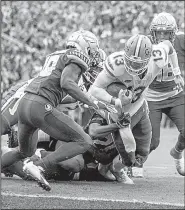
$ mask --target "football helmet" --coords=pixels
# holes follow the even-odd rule
[[[106,60],[106,56],[107,57],[105,52],[103,51],[105,50],[99,49],[100,56],[99,60],[100,59],[99,63],[98,65],[94,67],[95,66],[91,66],[83,75],[85,78],[86,82],[87,82],[91,85],[93,84],[95,80],[98,75],[103,69],[104,61]]]
[[[89,56],[90,60],[90,66],[94,66],[94,67],[98,65],[101,61],[99,49],[99,43],[97,38],[92,32],[85,30],[80,30],[71,34],[68,38],[66,42],[66,48],[74,48],[78,49],[82,51],[87,55]]]
[[[154,44],[158,44],[161,40],[158,40],[157,36],[156,35],[157,32],[169,32],[169,41],[171,41],[173,43],[175,39],[175,35],[178,30],[177,24],[175,19],[171,14],[164,12],[157,14],[152,21],[150,27],[150,32],[152,39],[152,40]]]
[[[145,72],[147,68],[148,63],[150,59],[152,50],[152,44],[150,40],[147,36],[137,34],[128,39],[126,43],[125,44],[124,54],[125,68],[126,70],[129,74],[134,76],[139,75]]]

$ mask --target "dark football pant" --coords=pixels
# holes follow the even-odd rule
[[[160,125],[162,118],[162,113],[166,114],[174,123],[176,126],[180,134],[179,135],[178,140],[176,144],[176,148],[180,151],[182,151],[185,147],[185,143],[184,124],[184,97],[182,93],[181,93],[177,95],[177,96],[169,98],[169,99],[157,102],[155,102],[149,101],[148,103],[150,111],[149,115],[152,126],[152,138],[150,147],[150,151],[152,151],[156,149],[159,145],[160,141]]]
[[[18,130],[19,146],[19,150],[14,149],[14,150],[3,155],[1,163],[2,167],[8,166],[21,159],[32,156],[35,152],[37,146],[37,142],[38,128],[39,128],[52,137],[58,140],[64,141],[69,143],[59,147],[56,151],[44,158],[42,166],[50,167],[50,164],[57,163],[83,153],[89,149],[92,145],[92,141],[89,135],[85,133],[82,127],[75,122],[68,116],[54,108],[50,102],[46,99],[37,95],[27,93],[22,99],[19,104],[18,109]],[[51,160],[51,162],[47,160]]]

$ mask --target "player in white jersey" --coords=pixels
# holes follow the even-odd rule
[[[143,35],[134,35],[126,42],[124,51],[116,52],[109,55],[105,62],[103,71],[99,74],[91,88],[89,89],[89,93],[94,97],[107,103],[114,105],[118,111],[118,115],[123,112],[129,112],[132,118],[130,127],[122,128],[120,130],[120,134],[126,150],[130,154],[130,158],[136,156],[136,160],[132,167],[133,176],[137,176],[139,170],[139,176],[143,176],[142,171],[143,171],[142,167],[149,153],[151,138],[151,126],[148,114],[147,103],[145,99],[144,94],[147,88],[156,76],[161,71],[161,67],[165,66],[169,59],[169,55],[173,54],[177,56],[175,51],[172,45],[168,40],[156,45],[153,45],[148,37]],[[118,82],[126,86],[126,90],[120,90],[116,96],[114,97],[107,92],[108,86],[114,82]],[[172,70],[176,70],[176,64],[172,60],[171,64],[172,66]],[[116,142],[118,151],[120,152],[121,144]],[[133,172],[136,171],[136,174]]]
[[[166,114],[175,124],[179,132],[178,139],[175,146],[172,149],[170,153],[174,159],[177,171],[181,175],[185,176],[184,163],[184,158],[182,154],[184,150],[185,146],[184,117],[184,95],[183,91],[184,81],[181,76],[181,72],[178,65],[176,67],[176,71],[174,72],[169,61],[161,70],[154,80],[150,85],[146,94],[147,99],[150,111],[150,119],[152,126],[152,138],[151,142],[150,151],[154,150],[158,147],[160,140],[160,125],[162,117],[162,113]],[[184,42],[184,33],[177,33],[177,25],[175,20],[173,16],[168,13],[162,12],[157,15],[153,20],[150,26],[150,31],[153,43],[156,44],[161,42],[165,40],[169,40],[173,45],[178,54],[178,59],[181,65],[182,57],[185,57],[185,49]],[[181,82],[181,86],[177,87],[175,82],[177,79]],[[177,60],[177,57],[172,54],[170,57]],[[184,71],[184,69],[181,70]]]

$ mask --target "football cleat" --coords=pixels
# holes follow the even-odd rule
[[[178,159],[177,160],[177,155],[175,155],[174,149],[175,148],[171,149],[170,154],[173,158],[175,163],[176,169],[179,174],[183,176],[185,176],[185,172],[184,163],[185,165],[184,161],[184,157],[182,157]]]
[[[113,167],[110,167],[110,170],[112,173],[116,178],[116,179],[119,183],[130,184],[134,184],[133,180],[130,178],[129,177],[127,174],[127,173],[124,169],[124,168],[119,169],[121,170],[114,170]]]
[[[143,178],[144,177],[143,172],[143,168],[141,167],[132,167],[132,177],[141,178]]]
[[[109,169],[109,165],[104,165],[100,163],[99,162],[98,169],[99,173],[104,177],[109,180],[115,181],[116,179],[114,175],[113,175]]]
[[[49,191],[51,190],[51,188],[49,184],[46,180],[43,173],[44,173],[44,169],[40,166],[37,166],[33,164],[33,162],[28,159],[24,161],[23,171],[29,176],[31,176],[36,182],[37,180],[38,185],[44,189],[44,190]]]

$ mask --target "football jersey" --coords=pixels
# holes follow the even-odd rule
[[[172,70],[170,56],[169,54],[169,60],[167,64],[167,65],[164,66],[159,73],[155,78],[151,84],[149,86],[148,90],[145,95],[148,101],[159,101],[164,100],[170,97],[172,97],[178,94],[179,92],[176,88],[176,84],[174,80],[175,77]],[[184,63],[185,51],[183,47],[184,39],[184,34],[182,33],[178,34],[176,34],[175,42],[174,43],[174,47],[177,53],[178,58],[178,62]]]
[[[142,105],[145,99],[143,94],[149,85],[156,76],[160,70],[156,64],[155,57],[156,59],[157,54],[152,56],[148,64],[146,73],[143,76],[143,78],[141,78],[137,75],[133,76],[128,73],[125,68],[124,53],[126,52],[122,51],[119,51],[121,52],[116,52],[109,55],[105,62],[103,71],[99,73],[99,74],[91,88],[94,86],[105,89],[106,91],[107,86],[114,82],[120,82],[124,84],[128,89],[132,90],[134,96],[131,104],[124,106],[124,111],[128,111],[131,115],[132,116]],[[156,45],[153,51],[158,50],[160,49],[160,45]],[[163,65],[167,62],[166,57],[162,57]],[[97,98],[99,100],[103,100],[103,95],[101,98]],[[96,97],[96,94],[95,96],[91,90],[91,94],[95,97]]]
[[[112,134],[113,133],[109,133],[107,136],[103,137],[97,137],[99,138],[92,137],[93,143],[96,147],[96,148],[101,149],[107,152],[113,149],[114,148],[115,148],[114,142],[114,138]],[[85,130],[88,134],[88,131],[90,124],[95,123],[96,123],[102,126],[110,124],[109,123],[108,115],[104,115],[106,116],[104,118],[98,114],[96,113],[94,113],[89,122],[86,126]]]
[[[31,80],[25,81],[20,82],[14,86],[11,87],[5,95],[3,93],[1,104],[1,111],[4,110],[13,99],[20,99],[16,102],[18,103],[23,96],[25,95],[24,91],[28,85],[32,82],[33,79],[29,79]]]
[[[90,61],[89,59],[83,52],[73,48],[67,50],[57,51],[47,56],[46,59],[45,63],[40,73],[39,74],[31,83],[26,89],[25,91],[28,92],[39,95],[49,100],[53,105],[55,107],[59,104],[60,104],[62,100],[67,94],[61,87],[60,85],[60,81],[61,75],[65,67],[66,66],[71,63],[77,64],[82,70],[84,73],[89,67]]]

